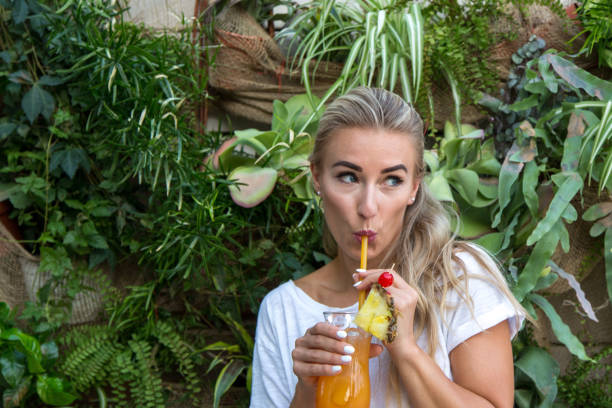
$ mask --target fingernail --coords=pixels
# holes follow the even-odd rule
[[[366,272],[366,269],[359,268],[355,270],[357,271],[355,272],[361,273]]]
[[[353,273],[352,276],[354,280],[357,280],[359,278],[359,274],[355,273]]]
[[[342,330],[338,331],[337,332],[337,336],[340,338],[346,338],[347,336],[347,332]]]
[[[359,287],[357,286],[361,285],[362,281],[360,281],[356,282],[354,285],[353,283],[353,287]]]
[[[335,374],[336,373],[342,370],[341,366],[337,366],[339,365],[336,366],[332,366],[332,370]]]
[[[353,346],[349,345],[348,345],[344,347],[344,352],[347,354],[353,354],[355,352],[355,348]]]
[[[352,360],[352,356],[348,355],[345,355],[341,357],[341,360],[344,362],[351,362]]]

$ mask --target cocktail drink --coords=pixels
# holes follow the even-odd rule
[[[371,335],[358,327],[353,323],[356,313],[325,312],[324,316],[326,321],[346,331],[347,335],[346,341],[354,347],[355,351],[352,356],[352,361],[347,365],[343,365],[340,373],[336,375],[319,377],[317,391],[316,408],[369,408],[370,402],[369,359]]]

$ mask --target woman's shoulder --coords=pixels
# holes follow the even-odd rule
[[[484,277],[492,275],[499,276],[500,272],[498,263],[488,251],[482,247],[472,242],[462,241],[456,243],[453,253],[454,269],[458,276],[465,274],[469,277]]]

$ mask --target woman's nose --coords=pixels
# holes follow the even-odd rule
[[[362,191],[359,198],[358,209],[358,213],[362,218],[367,219],[374,217],[377,213],[378,208],[377,207],[376,195],[376,191],[374,187],[365,186]]]

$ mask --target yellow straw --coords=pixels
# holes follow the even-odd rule
[[[368,241],[368,237],[365,235],[362,236],[361,247],[361,251],[360,268],[365,270],[366,268],[367,270],[367,257]],[[362,290],[359,294],[359,309],[360,309],[365,301],[366,293]]]

